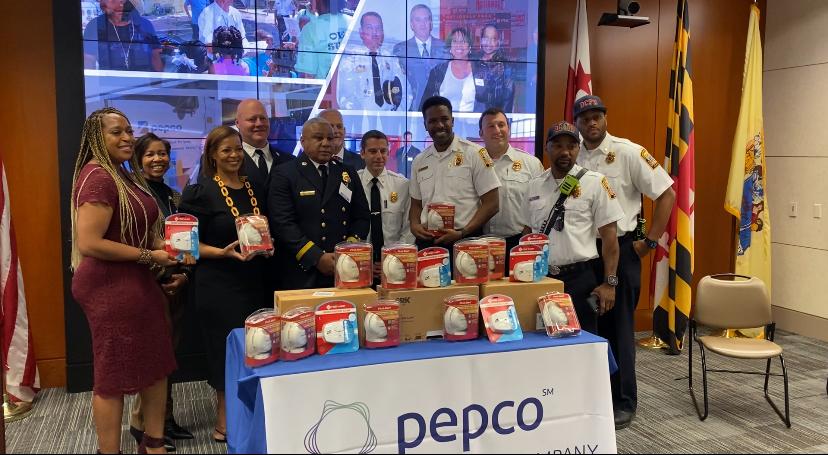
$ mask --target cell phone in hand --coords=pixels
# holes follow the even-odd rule
[[[599,313],[600,305],[599,306],[600,302],[598,295],[594,294],[591,294],[586,300],[587,303],[594,313],[598,314]]]

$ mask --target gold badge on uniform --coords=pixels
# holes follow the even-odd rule
[[[611,199],[615,199],[616,195],[610,186],[610,185],[606,177],[602,177],[601,183],[604,189],[607,193],[610,198]]]
[[[483,162],[486,167],[492,167],[494,164],[487,151],[485,148],[481,148],[478,152]]]
[[[398,193],[396,192],[391,192],[389,196],[389,198],[392,203],[396,203],[398,199]]]
[[[454,166],[457,167],[462,165],[463,161],[463,156],[462,152],[457,152],[454,157]]]
[[[579,185],[575,187],[570,194],[571,197],[576,198],[580,197],[581,193],[581,189],[580,185]]]
[[[641,156],[645,161],[651,169],[656,169],[659,165],[657,161],[648,153],[646,149],[642,148],[641,151]]]
[[[613,151],[609,151],[607,155],[605,160],[607,164],[611,164],[615,161],[616,157],[615,153]]]
[[[522,161],[520,160],[514,161],[512,167],[513,171],[518,172],[522,169]]]
[[[347,171],[346,171],[342,173],[342,180],[345,184],[349,184],[351,180],[349,175]]]

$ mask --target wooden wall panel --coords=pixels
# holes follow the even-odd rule
[[[62,386],[65,382],[65,350],[63,308],[63,283],[61,265],[61,225],[59,205],[53,30],[52,25],[52,1],[4,2],[6,21],[0,32],[0,42],[6,43],[4,65],[0,73],[0,99],[4,100],[0,113],[0,124],[5,125],[5,135],[0,151],[6,167],[12,212],[23,275],[34,348],[43,387]]]
[[[691,0],[689,5],[691,25],[691,49],[694,89],[697,178],[696,183],[696,209],[695,282],[704,275],[732,270],[733,222],[722,208],[730,160],[730,149],[738,113],[750,0],[723,2],[715,0]],[[651,24],[633,29],[597,26],[601,13],[615,11],[616,0],[587,0],[593,92],[603,98],[608,107],[608,129],[611,134],[628,138],[644,146],[662,163],[664,155],[670,67],[675,29],[677,0],[640,0],[641,8],[639,15],[650,17]],[[550,0],[547,13],[545,96],[545,127],[562,118],[567,69],[571,46],[571,38],[576,0]],[[637,312],[637,329],[644,330],[651,328],[652,302],[648,294],[650,267],[644,267],[642,293]],[[651,216],[652,206],[647,200],[644,210],[646,218]],[[761,10],[765,11],[765,0],[759,2]]]

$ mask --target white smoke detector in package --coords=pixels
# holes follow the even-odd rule
[[[364,307],[363,329],[365,334],[365,348],[383,348],[397,346],[400,344],[400,305],[396,300],[388,299],[382,299],[373,304],[366,304]]]
[[[548,336],[553,337],[561,337],[574,336],[580,334],[581,329],[573,303],[570,296],[564,293],[555,292],[553,293],[548,293],[538,298],[538,305]]]
[[[477,296],[468,294],[459,294],[445,298],[443,319],[444,325],[444,339],[452,341],[458,341],[475,339],[478,335],[478,300]]]
[[[479,305],[481,314],[489,341],[496,343],[521,340],[523,339],[523,334],[516,311],[514,302],[511,297],[501,294],[494,294],[481,299]]]
[[[299,307],[291,310],[282,315],[281,342],[280,359],[285,360],[297,360],[309,356],[314,353],[316,342],[315,311],[309,307]]]
[[[352,352],[359,350],[358,328],[356,308],[353,303],[343,300],[333,300],[318,305],[315,312],[317,352],[322,355]]]
[[[381,283],[383,289],[412,289],[417,287],[417,248],[415,245],[402,243],[393,243],[382,248],[381,255],[382,264]]]
[[[273,362],[277,360],[279,356],[281,321],[278,313],[275,309],[269,308],[263,308],[253,313],[247,317],[244,324],[245,334],[245,365],[252,367],[259,367]]]

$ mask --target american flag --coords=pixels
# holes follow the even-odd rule
[[[22,273],[18,256],[14,229],[11,218],[5,167],[0,159],[0,177],[2,184],[0,195],[0,293],[2,299],[2,339],[6,392],[11,402],[31,402],[40,386],[36,362],[28,319]]]

